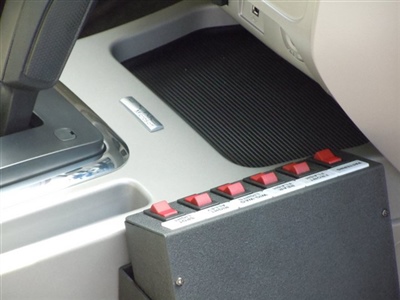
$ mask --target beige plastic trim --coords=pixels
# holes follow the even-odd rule
[[[340,1],[328,2],[322,1],[319,5],[314,31],[314,38],[312,47],[313,60],[321,78],[329,89],[331,93],[347,113],[366,135],[370,140],[395,167],[400,171],[400,26],[400,1],[351,1]]]
[[[307,11],[308,1],[300,0],[287,1],[281,0],[248,0],[251,4],[258,7],[262,11],[266,14],[269,15],[273,14],[272,10],[280,15],[290,21],[298,21],[305,17]]]

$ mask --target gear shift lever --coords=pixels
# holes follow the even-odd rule
[[[69,91],[58,80],[86,17],[94,4],[95,0],[42,0],[38,1],[26,0],[7,0],[0,21],[0,175],[0,188],[30,179],[35,181],[37,176],[46,176],[52,172],[78,167],[98,159],[102,156],[106,148],[102,132],[75,107],[79,100]]]
[[[94,0],[81,0],[77,1],[65,0],[45,0],[37,1],[26,0],[22,1],[6,1],[0,21],[0,43],[1,47],[0,56],[0,136],[22,131],[29,128],[36,99],[39,91],[53,87],[58,80],[86,17],[94,4]]]

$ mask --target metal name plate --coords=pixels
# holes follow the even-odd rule
[[[136,116],[138,120],[140,120],[143,125],[151,132],[155,132],[160,130],[164,128],[164,127],[152,114],[135,99],[132,97],[125,97],[120,100],[120,101],[128,110]]]

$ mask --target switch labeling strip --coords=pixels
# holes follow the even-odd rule
[[[229,202],[219,204],[200,211],[193,212],[161,223],[162,226],[171,230],[175,230],[187,226],[239,209],[265,201],[269,200],[276,197],[313,185],[344,175],[369,167],[368,163],[358,160],[352,161],[327,170],[321,171],[305,177],[291,181],[257,192],[232,200]]]

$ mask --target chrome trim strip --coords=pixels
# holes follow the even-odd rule
[[[62,95],[83,115],[98,129],[103,136],[105,150],[101,157],[91,159],[71,165],[61,169],[10,185],[0,189],[1,195],[5,195],[11,193],[16,195],[20,193],[29,193],[30,196],[36,196],[45,194],[67,188],[92,179],[111,173],[125,164],[129,157],[129,150],[127,146],[117,134],[96,114],[80,99],[71,91],[59,81],[54,88]]]

